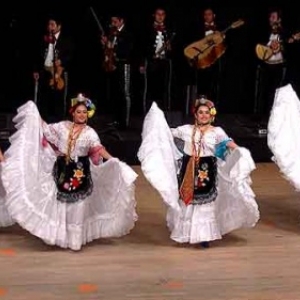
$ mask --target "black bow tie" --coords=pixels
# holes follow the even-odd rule
[[[213,24],[205,24],[205,29],[206,31],[210,30],[215,31],[216,30],[216,26]]]

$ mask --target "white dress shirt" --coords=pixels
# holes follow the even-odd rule
[[[60,32],[59,32],[54,35],[55,37],[55,43],[49,43],[45,60],[44,65],[46,67],[53,67],[54,55],[55,48],[57,40],[60,34]]]

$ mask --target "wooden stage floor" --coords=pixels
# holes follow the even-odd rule
[[[137,190],[138,210],[140,219],[132,233],[122,239],[97,241],[87,245],[80,253],[46,246],[39,240],[29,235],[17,226],[0,230],[0,299],[21,300],[116,300],[168,300],[300,300],[300,197],[280,175],[274,164],[258,164],[257,169],[253,174],[254,187],[261,212],[261,220],[256,228],[238,231],[226,236],[223,240],[213,243],[211,248],[204,250],[196,247],[175,245],[170,239],[165,224],[163,205],[158,195],[141,175],[137,181]],[[140,174],[140,168],[135,168]]]

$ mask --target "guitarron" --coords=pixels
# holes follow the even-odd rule
[[[187,59],[189,63],[192,67],[196,67],[198,69],[204,69],[209,67],[215,63],[226,51],[226,46],[224,42],[226,32],[231,29],[238,28],[244,24],[244,20],[238,20],[232,24],[224,30],[220,32],[216,32],[208,35],[204,38],[198,41],[191,44],[184,49],[184,54]]]

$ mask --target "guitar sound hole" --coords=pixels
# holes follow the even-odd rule
[[[208,40],[207,43],[208,46],[210,46],[214,45],[214,41],[212,40]]]

